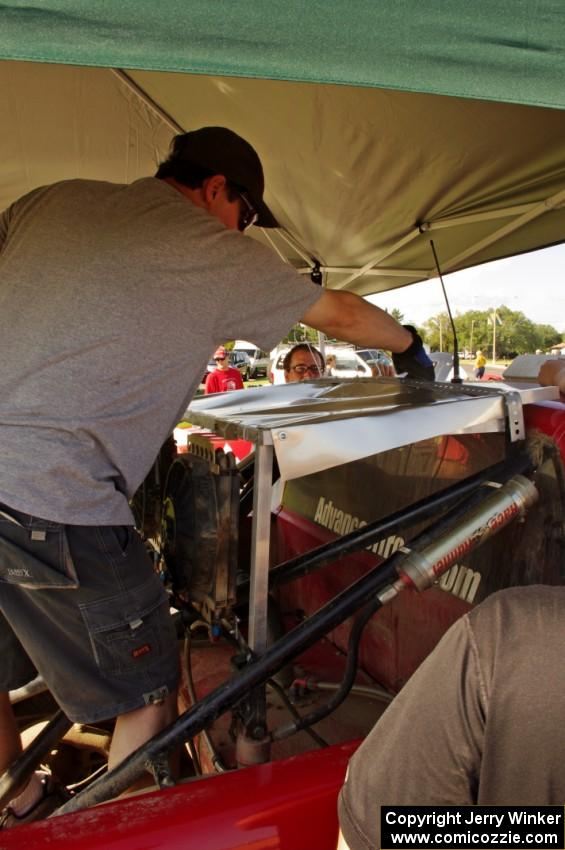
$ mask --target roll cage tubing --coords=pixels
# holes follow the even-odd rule
[[[449,555],[450,538],[461,524],[470,529],[466,552],[483,543],[487,538],[523,512],[538,497],[534,485],[519,473],[532,472],[532,461],[526,454],[513,457],[498,473],[495,481],[484,474],[471,492],[465,487],[465,499],[410,543],[410,554],[400,551],[371,570],[331,600],[308,619],[297,626],[259,656],[250,653],[249,663],[236,677],[223,683],[187,711],[176,721],[129,756],[108,774],[100,778],[57,810],[56,815],[72,812],[111,799],[124,791],[148,769],[153,771],[159,785],[169,784],[163,766],[169,753],[178,745],[205,729],[222,714],[233,707],[252,689],[262,684],[288,662],[373,599],[375,611],[406,586],[414,586],[421,590],[430,585],[457,560],[460,545]],[[426,547],[438,551],[442,553],[438,570],[422,556],[420,561],[428,563],[428,575],[403,573],[402,562],[416,559]],[[453,498],[457,498],[457,488],[453,488]],[[365,535],[363,542],[367,546],[368,539]]]

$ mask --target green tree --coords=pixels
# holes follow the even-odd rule
[[[404,315],[398,308],[394,308],[391,312],[391,317],[395,319],[401,325],[404,321]]]
[[[431,317],[423,324],[424,336],[425,340],[432,351],[453,351],[453,335],[448,313],[444,312]]]
[[[536,347],[541,350],[544,351],[548,349],[562,341],[562,334],[558,331],[553,326],[545,324],[535,324],[538,345]]]
[[[291,329],[285,338],[281,341],[286,344],[293,345],[302,342],[309,342],[316,345],[318,341],[318,331],[300,323],[296,323]]]
[[[454,323],[456,328],[459,350],[465,350],[474,355],[479,348],[488,356],[492,356],[494,341],[496,345],[496,356],[507,360],[523,353],[533,353],[538,349],[545,350],[560,340],[560,333],[550,325],[539,325],[531,321],[521,311],[514,311],[504,305],[483,311],[473,310],[454,316]],[[441,313],[428,319],[424,326],[426,339],[432,350],[453,351],[453,337],[447,313]],[[493,327],[493,318],[496,314],[496,328]]]
[[[488,328],[487,311],[470,310],[463,314],[459,314],[455,316],[454,321],[457,333],[459,350],[464,350],[474,355],[477,349],[486,350],[488,341]]]

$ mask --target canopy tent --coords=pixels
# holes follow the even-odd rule
[[[228,125],[254,143],[266,167],[267,201],[282,225],[280,231],[254,233],[307,275],[318,261],[326,284],[368,294],[437,275],[429,240],[433,238],[443,271],[450,271],[565,240],[565,7],[557,0],[464,3],[460,0],[429,4],[369,0],[296,3],[190,0],[122,0],[114,5],[100,0],[43,0],[39,6],[25,0],[0,6],[0,84],[6,96],[0,102],[2,173],[0,207],[36,185],[75,176],[127,181],[152,173],[174,132],[207,124]]]

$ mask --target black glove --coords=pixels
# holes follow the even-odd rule
[[[414,327],[410,325],[403,325],[413,335],[413,342],[404,352],[398,353],[393,353],[392,358],[397,373],[407,373],[408,377],[414,378],[419,380],[434,381],[435,377],[433,365],[423,346],[422,340]]]

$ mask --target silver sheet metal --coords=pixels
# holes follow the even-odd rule
[[[326,378],[320,380],[257,388],[207,396],[193,401],[185,414],[187,421],[207,428],[230,439],[245,438],[263,446],[273,443],[283,480],[288,480],[432,437],[446,434],[500,432],[505,430],[508,417],[506,392],[521,393],[517,389],[498,385],[481,386],[474,384],[426,384],[406,379],[358,379],[342,380]],[[552,388],[540,388],[537,397],[531,388],[528,392],[528,401],[557,397]]]

